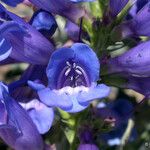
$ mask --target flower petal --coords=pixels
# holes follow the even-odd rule
[[[77,150],[99,150],[99,148],[94,144],[80,144]]]
[[[53,51],[54,48],[52,44],[41,34],[33,27],[28,24],[22,19],[14,14],[10,12],[9,12],[3,8],[3,12],[7,14],[13,21],[14,22],[4,22],[0,27],[0,31],[1,35],[11,43],[13,49],[12,50],[11,57],[14,59],[21,61],[23,61],[35,64],[47,64],[48,61],[50,56]],[[12,24],[15,24],[16,29],[12,28]]]
[[[12,0],[14,1],[10,0],[1,0],[1,1],[10,6],[14,7],[18,4],[24,1],[22,0]]]
[[[38,93],[40,100],[45,104],[52,107],[59,107],[63,109],[64,110],[66,110],[72,108],[73,105],[71,100],[69,99],[67,94],[66,93],[60,94],[57,93],[57,90],[56,92],[49,89],[50,88],[44,88],[46,89],[39,90]]]
[[[120,27],[122,30],[122,35],[124,39],[124,37],[133,36],[150,36],[150,15],[149,8],[150,2],[149,2],[135,15],[134,15],[133,19],[129,20],[130,21],[124,22],[124,23],[120,25]]]
[[[83,104],[91,101],[95,99],[100,99],[108,96],[110,92],[110,88],[107,86],[103,84],[99,84],[96,86],[94,86],[88,89],[90,90],[86,91],[83,91],[79,93],[77,98],[79,102],[79,103]]]
[[[60,73],[61,72],[63,68],[62,69],[63,64],[65,66],[67,62],[67,61],[72,60],[84,67],[85,70],[88,74],[88,76],[86,75],[92,83],[93,80],[94,82],[98,80],[99,78],[99,72],[100,66],[99,61],[96,55],[92,49],[88,46],[85,44],[79,43],[75,43],[77,44],[72,44],[74,45],[70,48],[61,48],[57,50],[52,54],[51,58],[47,67],[47,76],[49,80],[49,86],[52,88],[56,88],[56,83],[58,82],[58,78],[57,78]],[[83,55],[80,54],[83,53]]]
[[[52,54],[52,56],[51,57],[48,65],[46,71],[49,82],[49,86],[52,88],[55,88],[56,87],[56,83],[58,79],[57,80],[57,76],[60,72],[61,67],[58,67],[62,64],[68,60],[72,58],[74,58],[74,51],[72,49],[68,48],[61,48],[57,50]]]
[[[26,150],[26,149],[30,150],[34,150],[34,149],[38,150],[42,150],[43,148],[43,143],[41,137],[38,132],[35,125],[34,124],[31,119],[26,112],[15,100],[10,97],[7,90],[5,85],[2,83],[0,83],[2,95],[4,97],[0,97],[2,98],[6,108],[8,115],[8,124],[1,125],[0,128],[0,134],[4,141],[8,144],[13,148],[17,150]]]
[[[30,24],[34,27],[41,33],[45,36],[47,37],[51,37],[55,32],[57,28],[57,24],[54,17],[51,13],[48,12],[43,10],[40,10],[36,12],[35,13],[32,18],[31,17]]]
[[[69,37],[70,38],[74,41],[78,41],[79,39],[79,37],[80,27],[76,24],[68,20],[66,24],[65,29],[66,32]]]
[[[78,63],[79,62],[83,63],[88,71],[86,72],[88,72],[92,82],[94,82],[98,80],[99,78],[100,63],[96,55],[96,54],[88,45],[80,43],[76,43],[72,45],[71,49],[73,49],[75,54],[74,53],[75,57],[75,59]],[[84,55],[81,55],[82,54]]]
[[[54,117],[54,112],[52,108],[48,107],[39,101],[35,99],[27,103],[21,103],[21,104],[25,110],[27,110],[34,123],[37,127],[38,131],[42,134],[46,133],[50,128],[52,124]]]
[[[110,10],[110,15],[113,17],[117,16],[125,6],[128,2],[130,0],[110,0],[109,3],[109,8],[110,6],[109,10],[110,8],[109,12]]]
[[[69,0],[76,3],[83,2],[92,2],[96,0]]]
[[[5,60],[7,57],[8,59],[8,57],[12,51],[12,47],[10,43],[11,42],[9,42],[4,38],[1,36],[0,37],[0,61]]]
[[[111,73],[115,73],[120,72],[124,73],[124,72],[129,74],[132,75],[147,77],[150,76],[150,58],[149,60],[150,52],[149,50],[150,46],[150,41],[148,41],[140,44],[121,55],[117,57],[110,59],[109,64],[109,70]]]
[[[73,21],[74,22],[75,22],[85,14],[84,10],[80,8],[76,5],[71,2],[72,1],[66,0],[61,1],[63,0],[29,0],[38,7],[43,9],[44,10],[48,11],[52,13],[58,14],[67,18]]]
[[[85,109],[89,106],[89,103],[84,104],[84,106],[82,103],[82,105],[78,102],[77,95],[68,95],[68,98],[71,102],[72,100],[73,105],[71,109],[66,109],[65,111],[69,112],[70,113],[74,113],[79,112]]]

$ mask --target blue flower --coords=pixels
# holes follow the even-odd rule
[[[94,144],[80,144],[77,150],[99,150],[99,148]]]
[[[111,146],[116,145],[120,145],[121,139],[127,127],[128,121],[128,119],[132,117],[133,116],[129,115],[133,109],[133,107],[131,103],[126,99],[119,99],[112,102],[111,102],[107,104],[103,103],[99,103],[98,107],[99,107],[97,111],[97,115],[103,118],[104,119],[110,118],[111,119],[115,119],[115,128],[111,131],[110,132],[101,134],[101,137],[99,137],[107,143],[107,144]],[[129,141],[134,141],[137,136],[137,132],[135,128],[133,128],[130,136]]]
[[[127,74],[119,74],[120,77],[127,81],[123,84],[120,84],[119,86],[120,88],[131,89],[136,91],[142,94],[148,98],[150,97],[150,77],[146,77],[134,76]]]
[[[78,131],[80,132],[78,134],[80,143],[77,149],[78,150],[99,150],[99,149],[95,143],[93,129],[92,130],[91,126],[87,126],[81,125],[81,126]]]
[[[41,137],[30,117],[28,115],[26,111],[9,95],[7,86],[0,82],[0,137],[12,148],[16,150],[43,150],[43,142]]]
[[[31,2],[39,8],[40,8],[47,11],[51,13],[57,14],[65,17],[70,20],[74,22],[77,22],[79,18],[83,17],[85,15],[85,11],[69,0],[43,0],[45,1],[41,0],[30,0],[30,2]]]
[[[82,28],[82,33],[80,33],[80,29],[80,27],[76,24],[68,20],[67,21],[65,26],[65,30],[69,38],[75,42],[78,42],[80,39],[79,38],[81,35],[81,40],[82,38],[90,41],[90,38],[87,32],[85,32]],[[80,36],[78,35],[80,34]]]
[[[135,13],[133,14],[133,18],[129,20],[124,22],[120,25],[117,27],[116,28],[116,29],[121,31],[122,33],[122,38],[133,37],[146,36],[150,36],[150,11],[149,13],[150,2],[148,2],[137,14]]]
[[[36,92],[31,89],[31,88],[27,86],[27,81],[30,80],[36,80],[37,83],[40,79],[44,85],[47,81],[45,71],[45,66],[31,65],[25,71],[19,80],[12,83],[8,86],[11,94],[19,103],[28,113],[32,120],[36,126],[39,132],[39,133],[43,134],[47,132],[48,132],[52,125],[54,117],[54,112],[52,108],[47,106],[41,102],[40,101]]]
[[[112,17],[116,17],[126,5],[129,1],[130,0],[109,0],[109,8],[108,12],[109,10],[109,15]]]
[[[149,0],[136,0],[134,4],[131,8],[127,17],[127,19],[131,19],[133,17],[149,2]]]
[[[12,0],[14,1],[10,0],[0,0],[6,4],[11,6],[14,7],[18,4],[24,1],[22,0]]]
[[[57,28],[57,24],[54,17],[51,13],[48,12],[43,10],[38,10],[40,11],[35,12],[33,16],[30,21],[30,24],[34,27],[45,36],[47,37],[51,37],[55,32]]]
[[[127,51],[121,55],[113,58],[108,61],[108,65],[109,69],[108,72],[111,73],[126,73],[133,76],[149,77],[150,75],[150,61],[149,56],[150,52],[149,49],[150,45],[150,41],[145,41],[147,42],[144,42]]]
[[[92,2],[96,0],[69,0],[76,3],[83,2]]]
[[[0,60],[9,59],[14,59],[18,61],[31,63],[34,64],[47,64],[50,56],[53,51],[54,48],[52,43],[49,41],[39,32],[37,30],[22,19],[14,14],[8,11],[1,5],[0,6],[0,13],[3,21],[5,22],[1,22],[0,29],[0,34],[2,43],[1,48],[2,46],[1,50],[4,47],[3,51],[0,54]],[[2,17],[6,16],[6,18],[4,18]],[[7,41],[7,45],[6,43]]]
[[[10,42],[5,39],[4,37],[0,36],[0,61],[2,61],[6,59],[7,57],[8,59],[8,57],[12,51],[12,47]]]
[[[34,82],[30,81],[28,83],[31,87],[38,91],[38,94],[41,101],[45,104],[49,106],[59,107],[64,110],[68,112],[78,112],[84,109],[89,106],[90,102],[95,99],[103,98],[109,95],[110,88],[103,84],[97,84],[96,82],[99,78],[99,74],[100,66],[99,61],[96,55],[90,47],[89,47],[85,44],[79,43],[75,43],[77,44],[73,44],[71,48],[61,48],[55,51],[52,55],[46,70],[48,79],[49,82],[48,87],[44,87],[44,85],[42,84],[38,84]]]

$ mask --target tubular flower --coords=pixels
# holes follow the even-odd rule
[[[74,22],[78,21],[77,20],[85,15],[85,13],[84,9],[81,8],[76,5],[78,4],[75,4],[69,0],[30,0],[30,2],[37,6],[37,7],[50,12],[56,14],[63,16],[73,21]]]
[[[149,10],[150,6],[150,2],[148,2],[143,8],[138,11],[138,13],[133,15],[133,18],[127,21],[126,21],[117,27],[116,28],[116,29],[121,31],[122,33],[122,38],[131,37],[146,36],[150,36],[150,12]]]
[[[18,4],[23,2],[23,0],[12,0],[14,1],[10,0],[0,0],[6,4],[11,6],[14,7]]]
[[[96,0],[69,0],[76,3],[83,2],[91,2]]]
[[[0,111],[1,115],[0,120],[0,137],[12,148],[16,150],[43,150],[43,142],[41,137],[34,124],[31,119],[23,108],[9,95],[7,86],[0,82]]]
[[[131,75],[136,76],[149,77],[150,75],[150,71],[149,67],[150,65],[150,58],[149,60],[150,53],[149,49],[150,43],[150,41],[146,41],[148,42],[144,42],[131,49],[123,54],[117,57],[110,59],[109,63],[108,61],[109,71],[111,73],[127,73]]]
[[[3,60],[9,57],[10,58],[12,58],[18,61],[31,63],[34,64],[47,64],[48,61],[50,56],[53,51],[54,48],[52,43],[47,40],[44,36],[33,27],[27,23],[22,19],[16,15],[8,11],[1,5],[0,6],[0,16],[4,21],[5,22],[0,22],[0,35],[2,40],[1,41],[1,46],[5,45],[4,46],[4,48],[2,52],[0,52],[0,60]],[[9,44],[5,44],[6,41]],[[2,17],[6,16],[7,17],[3,18]]]
[[[112,18],[116,17],[118,15],[128,2],[130,0],[109,0],[109,13]]]
[[[122,88],[132,89],[140,93],[149,98],[150,96],[150,77],[142,77],[127,75],[121,74],[120,76],[127,81],[125,83],[120,85],[121,89]]]
[[[136,1],[132,7],[131,8],[127,17],[127,19],[131,19],[133,17],[149,2],[149,0],[141,0],[143,1],[139,0],[136,0]]]
[[[57,28],[57,24],[54,17],[51,13],[48,12],[43,10],[40,10],[36,12],[35,13],[30,21],[30,24],[34,27],[41,33],[45,36],[47,37],[51,37],[55,32]]]
[[[32,80],[42,80],[44,84],[48,80],[44,79],[46,78],[45,70],[45,66],[30,65],[21,77],[20,80],[14,82],[9,85],[9,89],[11,94],[28,113],[32,120],[36,126],[39,132],[42,134],[46,133],[50,128],[52,124],[54,117],[54,112],[52,108],[47,106],[41,102],[40,101],[36,92],[31,89],[31,88],[27,86],[27,82],[29,79]]]
[[[61,48],[55,51],[52,55],[50,59],[49,63],[47,67],[47,75],[49,82],[48,87],[43,86],[45,85],[34,83],[36,82],[29,81],[28,84],[33,88],[38,91],[38,93],[40,100],[44,103],[49,106],[54,106],[59,107],[64,110],[68,112],[78,112],[86,108],[92,100],[99,98],[103,98],[107,96],[109,93],[110,88],[103,84],[97,84],[96,82],[99,78],[99,72],[100,66],[99,61],[96,55],[90,47],[89,47],[85,44],[79,43],[75,43],[77,44],[73,44],[71,48]]]
[[[92,144],[80,144],[77,150],[99,150],[99,149],[96,145]]]
[[[95,143],[93,131],[92,131],[91,127],[86,127],[82,126],[82,129],[78,130],[81,131],[79,133],[79,137],[80,143],[77,149],[78,150],[99,150],[99,149]]]
[[[105,141],[108,145],[112,146],[116,145],[120,145],[121,143],[121,139],[127,127],[129,118],[130,118],[134,117],[130,113],[133,109],[133,105],[126,99],[119,99],[112,102],[108,103],[99,103],[97,111],[97,116],[99,116],[103,118],[104,119],[110,118],[115,120],[115,128],[111,131],[107,133],[102,133],[101,135],[101,139]],[[132,141],[136,139],[137,135],[137,133],[136,128],[133,128],[131,134],[129,138],[129,141]]]

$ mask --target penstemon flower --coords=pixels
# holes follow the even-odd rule
[[[23,0],[12,0],[14,1],[10,0],[0,0],[5,3],[6,3],[6,4],[11,6],[14,7],[18,4],[23,2]]]
[[[16,150],[27,150],[25,149],[32,150],[43,150],[43,143],[42,139],[30,117],[28,115],[26,111],[9,95],[8,88],[6,85],[1,82],[0,83],[0,106],[1,110],[0,111],[1,115],[0,120],[0,136],[10,147],[15,149]]]
[[[7,47],[4,49],[1,57],[3,56],[3,60],[9,57],[9,59],[14,59],[18,61],[31,63],[34,64],[46,64],[48,60],[48,59],[53,51],[54,48],[52,43],[47,40],[44,36],[33,27],[26,22],[22,19],[16,15],[8,11],[1,5],[0,6],[0,12],[1,14],[5,14],[6,18],[6,21],[2,22],[0,26],[0,34],[4,43],[5,39],[6,41],[10,42],[11,47],[9,50]],[[41,59],[37,59],[39,56],[40,58]],[[41,57],[41,56],[43,56],[43,60]],[[7,19],[8,17],[9,19],[8,21]]]
[[[40,11],[35,12],[33,16],[30,21],[30,24],[34,27],[41,33],[45,36],[47,37],[51,37],[55,32],[57,28],[57,24],[54,17],[51,13],[48,12],[43,10],[38,10]]]
[[[149,52],[150,44],[149,38],[150,34],[150,4],[149,0],[23,0],[0,0],[0,78],[6,79],[7,85],[0,81],[0,137],[11,149],[20,150],[83,150],[114,149],[110,146],[117,146],[121,149],[125,148],[130,149],[134,149],[134,147],[129,148],[127,141],[132,141],[136,138],[137,134],[134,124],[139,126],[145,128],[144,132],[139,129],[141,137],[136,142],[138,146],[143,147],[143,143],[148,139],[148,125],[144,124],[146,113],[149,114],[148,110],[145,114],[137,113],[136,117],[142,116],[142,123],[137,119],[134,120],[134,113],[137,107],[133,108],[132,104],[128,101],[129,97],[127,92],[121,89],[132,89],[144,95],[144,99],[141,102],[139,97],[132,103],[142,103],[146,102],[143,108],[148,104],[147,98],[150,98],[150,50]],[[4,66],[8,72],[1,76],[1,72],[3,73],[1,66],[9,63],[9,67]],[[109,85],[117,87],[112,90],[110,95],[110,89]],[[145,147],[149,146],[147,141]],[[131,100],[136,99],[132,96]],[[118,97],[116,101],[114,97]]]
[[[31,88],[27,86],[27,81],[30,80],[37,80],[35,79],[41,80],[43,84],[47,83],[47,81],[45,71],[45,66],[31,65],[26,69],[26,70],[18,81],[12,82],[12,83],[8,85],[10,93],[28,113],[28,115],[29,115],[36,126],[40,134],[44,134],[45,133],[51,128],[54,118],[54,112],[52,108],[47,106],[41,102],[40,101],[36,92],[34,92]]]
[[[41,101],[45,104],[49,106],[52,106],[59,107],[64,110],[68,112],[78,112],[84,109],[89,106],[91,100],[98,99],[108,96],[110,89],[106,85],[102,84],[97,84],[97,80],[99,79],[99,72],[100,66],[99,61],[96,55],[90,47],[89,47],[85,44],[79,43],[75,43],[77,44],[73,44],[71,48],[61,48],[55,51],[52,55],[50,59],[49,63],[47,67],[47,75],[49,83],[48,82],[48,87],[43,86],[45,85],[35,83],[30,81],[28,82],[31,87],[37,90],[39,96]]]
[[[123,38],[131,37],[146,36],[150,36],[149,28],[150,24],[150,11],[149,13],[150,6],[150,2],[146,3],[137,13],[138,14],[134,14],[132,19],[129,20],[124,22],[117,27],[116,28],[116,29],[121,31],[122,37]]]
[[[85,15],[85,11],[69,0],[43,0],[45,1],[41,0],[30,0],[30,2],[37,6],[37,7],[47,11],[51,13],[57,14],[65,17],[73,21],[73,22],[77,22],[79,18],[83,17]]]
[[[107,119],[114,122],[114,129],[111,131],[107,133],[103,133],[100,135],[103,140],[109,145],[112,146],[116,145],[120,145],[121,143],[121,138],[123,134],[126,129],[128,122],[129,118],[131,118],[133,117],[132,114],[130,114],[133,108],[133,105],[126,99],[118,99],[113,102],[107,103],[99,103],[98,107],[96,111],[97,116],[101,117],[105,120],[107,121]],[[133,128],[131,134],[129,138],[129,141],[131,141],[135,140],[137,136],[137,132],[135,128]]]
[[[150,68],[149,70],[150,62],[150,58],[149,60],[150,53],[149,49],[150,41],[148,41],[140,44],[131,49],[120,56],[110,59],[108,63],[109,68],[109,72],[114,73],[127,73],[131,75],[136,76],[149,77],[150,75]]]
[[[96,145],[92,144],[80,144],[77,150],[99,150],[99,149]]]

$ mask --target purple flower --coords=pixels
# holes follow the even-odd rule
[[[96,0],[69,0],[76,3],[81,2],[92,2]]]
[[[149,12],[150,7],[150,3],[147,3],[131,20],[127,21],[126,21],[123,23],[118,27],[115,29],[121,30],[122,34],[122,38],[125,38],[131,36],[135,37],[142,36],[150,36],[150,10]]]
[[[128,2],[130,0],[109,0],[109,15],[113,18],[117,16],[125,6]]]
[[[9,95],[7,86],[5,85],[1,82],[0,85],[0,100],[1,98],[0,104],[1,112],[0,110],[1,115],[0,120],[0,137],[12,148],[16,150],[43,150],[43,143],[42,139],[37,130],[35,125],[34,124],[31,119],[23,108]]]
[[[23,2],[23,0],[12,0],[14,1],[10,0],[0,0],[6,4],[11,6],[14,7],[18,4]]]
[[[120,145],[121,139],[121,138],[123,135],[127,126],[128,120],[131,116],[132,118],[131,114],[129,115],[131,112],[133,108],[132,104],[126,99],[119,99],[109,103],[108,104],[104,103],[99,103],[96,115],[104,119],[110,118],[111,119],[115,119],[115,128],[111,131],[110,132],[101,134],[101,139],[103,139],[107,144],[111,146],[116,145]],[[133,129],[130,136],[129,140],[132,141],[136,138],[137,134],[136,130],[134,127]]]
[[[45,36],[47,37],[51,37],[55,32],[57,28],[57,24],[54,17],[51,13],[48,12],[43,10],[38,10],[40,11],[35,12],[33,16],[30,21],[30,24],[34,27]]]
[[[74,22],[75,22],[85,14],[85,13],[84,9],[82,9],[72,2],[68,0],[62,0],[64,1],[60,0],[29,0],[38,7],[43,9],[44,10],[49,11],[49,12],[63,16],[73,21]]]
[[[65,30],[69,38],[75,42],[79,42],[80,38],[81,35],[81,40],[83,38],[87,40],[90,40],[90,38],[87,32],[86,32],[82,29],[79,29],[83,27],[80,27],[76,24],[68,20],[67,20],[65,28]],[[81,32],[79,31],[81,30]]]
[[[131,49],[123,54],[117,57],[110,59],[108,63],[108,72],[111,73],[127,73],[134,76],[138,76],[149,77],[150,75],[150,58],[149,60],[150,53],[149,49],[150,45],[150,41],[146,41],[148,42],[144,42]]]
[[[61,48],[55,51],[52,55],[50,59],[49,63],[47,67],[47,75],[49,83],[47,87],[46,87],[42,84],[38,84],[34,82],[29,81],[28,83],[33,89],[37,90],[40,100],[45,104],[49,106],[56,107],[58,107],[68,112],[78,112],[84,109],[89,105],[92,100],[106,97],[109,93],[109,87],[103,84],[97,84],[96,82],[99,78],[99,74],[100,66],[99,61],[96,55],[90,47],[89,47],[85,44],[79,43],[75,43],[77,44],[73,44],[71,48]]]
[[[132,7],[131,8],[129,12],[128,19],[130,19],[136,15],[149,1],[150,0],[136,0],[136,1]]]
[[[88,126],[84,126],[84,124],[79,131],[79,136],[80,144],[77,149],[78,150],[99,150],[99,149],[94,142],[94,137],[92,128]]]
[[[37,82],[41,80],[43,84],[46,84],[47,82],[45,71],[46,67],[44,66],[30,65],[28,68],[21,77],[20,80],[14,82],[9,85],[9,89],[12,95],[28,113],[32,120],[36,126],[39,132],[42,134],[46,133],[51,127],[54,117],[54,112],[52,108],[47,106],[41,102],[40,101],[36,92],[31,89],[31,88],[27,86],[27,81],[29,80],[33,80]]]
[[[65,27],[65,30],[69,38],[73,40],[74,41],[78,41],[79,39],[80,27],[76,24],[68,20]]]
[[[127,81],[123,84],[119,84],[121,85],[119,87],[121,88],[132,89],[142,94],[148,98],[150,97],[150,77],[142,77],[127,75],[123,74],[119,74],[121,75],[119,76]]]
[[[12,47],[10,42],[1,36],[0,37],[0,61],[4,60],[9,56],[12,51]]]
[[[99,150],[99,148],[94,144],[80,144],[77,150]]]
[[[9,19],[8,21],[2,23],[0,26],[0,36],[2,37],[2,45],[5,44],[5,47],[2,52],[1,60],[3,60],[7,58],[9,55],[9,58],[12,58],[18,61],[24,62],[28,62],[34,64],[47,64],[49,58],[54,48],[52,44],[39,32],[33,27],[27,23],[19,17],[12,13],[8,11],[1,5],[0,6],[0,13],[2,14],[4,13]],[[7,44],[3,43],[5,41],[9,42]],[[10,46],[12,48],[8,48],[9,44]],[[11,19],[13,21],[9,21]]]

